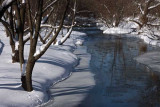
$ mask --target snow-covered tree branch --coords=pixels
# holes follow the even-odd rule
[[[78,1],[74,0],[75,1],[73,11],[73,16],[72,23],[68,31],[63,38],[60,38],[62,39],[58,41],[57,40],[56,45],[63,45],[63,44],[67,39],[67,37],[68,39],[71,34],[73,29],[73,26],[77,23],[75,23],[76,9],[77,2]]]
[[[0,19],[1,19],[5,12],[12,4],[12,3],[16,1],[17,0],[4,0],[1,5],[0,8]]]
[[[138,3],[140,9],[140,13],[141,13],[139,16],[139,20],[138,21],[134,20],[130,20],[138,24],[139,25],[139,29],[141,29],[144,25],[148,25],[147,24],[149,20],[148,21],[148,16],[150,13],[150,11],[158,7],[159,5],[160,7],[160,2],[155,0],[146,0],[146,1],[142,3]],[[143,9],[142,7],[143,4]]]

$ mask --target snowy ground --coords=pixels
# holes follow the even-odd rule
[[[0,32],[0,40],[1,38],[0,45],[0,82],[0,107],[33,107],[41,104],[49,100],[49,97],[47,91],[48,90],[50,86],[63,79],[68,77],[73,69],[74,66],[78,64],[78,59],[76,55],[72,53],[76,47],[74,43],[75,43],[79,35],[80,36],[85,34],[78,32],[74,31],[71,37],[64,45],[65,46],[51,46],[44,56],[37,61],[35,67],[34,66],[33,79],[33,86],[34,90],[32,92],[28,92],[24,91],[21,87],[20,74],[21,76],[20,68],[18,63],[13,64],[12,62],[11,64],[11,51],[9,43],[9,39],[5,36],[5,33],[1,27]],[[25,53],[28,53],[28,50],[26,48]]]
[[[106,27],[101,27],[101,30],[105,30],[102,32],[105,34],[133,34],[137,37],[142,38],[140,39],[144,40],[145,43],[150,44],[155,46],[159,46],[160,48],[160,33],[159,29],[155,28],[144,27],[140,30],[139,31],[135,30],[138,28],[138,25],[133,22],[122,22],[119,26],[119,27],[108,28]]]
[[[125,29],[117,27],[113,28],[108,28],[102,33],[107,34],[127,34],[132,32],[132,29]]]
[[[150,67],[148,68],[151,68],[153,70],[151,71],[160,72],[160,52],[150,52],[145,54],[144,54],[135,58],[139,63],[142,63]]]
[[[87,53],[87,50],[85,46],[79,46],[78,49],[76,49],[74,53],[80,58],[80,60],[79,64],[75,69],[75,70],[69,78],[64,81],[60,82],[50,89],[51,97],[55,98],[54,99],[47,103],[44,107],[76,107],[86,98],[89,93],[89,92],[94,86],[95,85],[94,74],[93,74],[90,72],[91,70],[89,66],[90,60],[90,55],[91,54]]]

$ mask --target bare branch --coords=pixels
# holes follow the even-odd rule
[[[107,6],[104,4],[104,6],[107,10],[110,15],[111,13]]]
[[[41,42],[44,44],[45,44],[45,42],[42,37],[40,33],[39,32],[39,37]]]
[[[160,6],[160,3],[157,4],[152,6],[148,8],[150,10],[155,8],[159,6]]]
[[[12,4],[12,3],[16,1],[17,0],[4,0],[1,6],[0,7],[0,19],[1,19],[5,12]]]
[[[63,45],[63,44],[67,39],[67,37],[68,39],[71,34],[73,29],[73,25],[74,27],[76,23],[75,22],[76,9],[77,1],[75,0],[73,12],[73,15],[72,24],[69,30],[66,34],[61,40],[56,42],[56,45]]]
[[[54,28],[52,28],[52,29],[48,35],[44,38],[45,43],[46,41],[50,36],[52,33],[53,35]]]
[[[140,10],[141,14],[144,14],[144,11],[142,9],[142,5],[141,4],[137,4],[140,6],[138,6]]]
[[[139,25],[140,28],[142,25],[141,23],[135,20],[128,20],[134,22]]]
[[[49,43],[46,43],[43,49],[39,54],[35,55],[34,54],[35,60],[38,60],[46,51],[53,42],[54,42],[58,35],[63,25],[65,17],[66,14],[68,9],[70,0],[67,0],[67,4],[64,12],[62,17],[60,25],[57,31],[53,37],[47,42]]]
[[[48,7],[49,8],[57,2],[59,0],[54,0],[53,2],[48,5],[43,9],[43,14],[46,10],[47,12]]]

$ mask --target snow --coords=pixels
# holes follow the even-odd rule
[[[37,50],[36,51],[34,55],[34,57],[40,54],[41,51],[39,49]]]
[[[83,45],[83,41],[79,39],[78,38],[75,44],[78,45]]]
[[[81,33],[74,31],[71,36],[71,38],[67,40],[64,44],[64,46],[51,46],[43,56],[36,62],[33,73],[33,89],[35,89],[31,92],[27,92],[22,89],[21,84],[21,76],[25,71],[21,74],[20,69],[20,65],[17,63],[12,63],[11,60],[11,53],[12,55],[11,49],[9,43],[9,38],[5,37],[5,33],[2,29],[0,32],[1,42],[0,44],[4,43],[5,45],[0,48],[2,52],[0,56],[1,60],[0,61],[0,90],[0,107],[34,107],[43,103],[48,102],[49,98],[47,91],[49,88],[51,86],[59,81],[60,81],[70,76],[74,66],[78,65],[78,60],[77,56],[73,53],[76,47],[74,43],[77,39],[79,35],[83,35],[85,34]],[[26,60],[29,52],[29,41],[25,46],[25,58]],[[43,46],[39,46],[39,49],[43,50],[44,46]],[[24,63],[23,67],[27,66]]]
[[[150,7],[149,6],[149,10],[153,9],[159,6],[160,4],[160,3],[157,4]]]
[[[22,3],[25,3],[25,0],[22,0]]]
[[[46,44],[43,44],[40,48],[41,51],[45,49],[44,48],[46,47]]]
[[[156,46],[160,46],[160,34],[159,30],[158,30],[154,28],[144,27],[140,30],[136,30],[138,29],[138,25],[135,23],[128,20],[132,19],[130,18],[125,19],[127,20],[127,22],[123,21],[125,22],[120,23],[119,27],[108,28],[104,26],[99,29],[103,30],[103,33],[106,34],[132,34],[137,37],[138,37],[143,40],[144,40],[145,43],[150,44]],[[141,34],[138,34],[139,33]],[[158,36],[155,36],[156,35]]]
[[[109,28],[107,29],[102,33],[107,34],[127,34],[132,32],[134,30],[130,29],[126,29],[117,27],[113,28]]]
[[[34,55],[34,57],[38,55],[43,51],[47,44],[43,44],[43,46],[42,44],[38,50],[37,49]]]
[[[143,39],[145,43],[150,44],[156,46],[160,46],[159,44],[160,40],[159,39],[160,36],[159,33],[160,35],[159,31],[158,31],[154,29],[151,29],[155,31],[152,32],[146,28],[144,26],[144,29],[143,27],[141,31],[143,32],[137,36],[142,39]],[[155,36],[156,34],[157,36]],[[154,33],[153,34],[153,32],[154,32]],[[157,34],[158,34],[159,35],[157,35]]]
[[[55,45],[59,45],[65,41],[70,35],[72,31],[73,27],[73,25],[65,35],[62,39],[61,37],[61,40],[58,40]]]
[[[88,53],[87,52],[87,47],[83,46],[78,46],[74,53],[77,54],[80,59],[79,64],[75,69],[75,71],[71,74],[73,75],[64,81],[57,84],[52,88],[50,89],[51,97],[53,96],[54,98],[54,100],[50,100],[45,106],[50,107],[77,107],[88,95],[91,90],[95,85],[94,75],[91,71],[91,67],[90,69],[89,65],[91,57],[92,56]],[[63,96],[61,95],[62,93],[63,95]]]
[[[26,61],[23,65],[22,63],[22,69],[21,76],[24,76],[26,72],[25,71],[26,66],[27,62]]]
[[[13,12],[13,15],[17,14],[16,13],[15,9]],[[16,21],[16,23],[17,23],[17,22]]]
[[[3,0],[2,7],[4,7],[10,4],[13,0],[5,0],[4,2]]]
[[[15,50],[18,50],[19,44],[19,42],[17,40],[15,43]]]
[[[160,68],[159,61],[160,63],[160,59],[159,55],[160,57],[160,52],[149,52],[147,53],[142,55],[135,58],[135,60],[136,60],[140,63],[147,65],[148,67],[152,69],[152,71],[159,72],[160,72]]]
[[[56,46],[61,44],[61,41],[59,39],[55,44]]]

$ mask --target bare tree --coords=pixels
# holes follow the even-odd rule
[[[6,29],[7,34],[9,38],[11,47],[12,48],[13,58],[12,56],[13,62],[20,62],[21,74],[22,87],[27,91],[31,91],[33,90],[32,83],[32,74],[35,63],[47,50],[50,46],[56,39],[63,26],[64,21],[69,7],[70,1],[71,0],[47,0],[44,4],[44,0],[37,0],[33,1],[27,0],[9,0],[5,0],[2,4],[0,9],[1,13],[0,14],[2,18],[0,20],[2,22]],[[50,31],[44,39],[42,38],[41,33],[42,29],[44,29],[44,24],[48,22],[51,18],[49,17],[54,17],[54,21],[52,23],[53,25],[49,24],[46,26],[50,26],[51,30]],[[24,46],[27,41],[31,42],[30,43],[30,49],[28,58],[24,60]],[[70,27],[71,30],[69,30],[67,37],[70,35],[74,24],[75,14],[75,6],[73,10],[73,18],[72,23]],[[37,44],[39,39],[44,41],[40,49],[37,49]],[[63,44],[66,40],[66,38],[65,38],[61,44]],[[58,11],[57,7],[58,7],[60,11]],[[76,6],[76,1],[75,4]],[[7,8],[10,7],[9,9]],[[48,41],[46,40],[49,39]]]
[[[7,12],[5,13],[7,17],[4,16],[3,19],[0,20],[5,27],[6,29],[7,35],[8,35],[10,39],[10,43],[12,51],[12,62],[19,62],[19,60],[22,64],[24,62],[23,49],[24,46],[23,41],[24,26],[25,20],[25,3],[22,3],[19,1],[21,0],[15,0],[11,7],[9,8],[11,9],[6,10]],[[23,45],[19,45],[19,43],[21,44]],[[20,6],[20,2],[21,4]]]
[[[156,0],[144,0],[144,1],[139,3],[138,1],[134,2],[138,5],[138,7],[140,11],[139,18],[138,22],[137,20],[129,20],[132,21],[138,24],[139,25],[139,29],[141,29],[144,25],[148,25],[149,19],[149,17],[150,11],[158,7],[159,5],[160,7],[160,2]]]
[[[94,12],[97,18],[98,18],[109,27],[115,27],[119,26],[119,24],[125,17],[129,16],[132,11],[131,11],[133,6],[132,2],[128,2],[128,0],[89,0],[91,5],[92,5],[92,7],[88,6],[89,10]]]
[[[75,25],[76,24],[75,21],[76,12],[77,0],[74,0],[74,5],[73,9],[70,9],[73,11],[72,15],[73,13],[72,17],[71,26],[63,26],[66,27],[68,30],[64,37],[62,38],[60,39],[62,40],[57,41],[56,45],[63,45],[63,44],[70,36],[72,32],[74,24]]]
[[[69,0],[66,0],[66,5],[64,9],[64,11],[61,17],[60,24],[56,32],[46,44],[42,45],[40,49],[38,50],[36,49],[39,36],[41,23],[42,21],[42,17],[44,13],[43,12],[45,11],[43,0],[37,0],[37,13],[35,19],[36,23],[33,22],[31,11],[30,2],[29,0],[26,0],[28,17],[29,28],[30,36],[30,50],[28,58],[26,62],[26,68],[22,71],[24,71],[22,74],[22,87],[27,91],[31,91],[33,90],[32,83],[32,74],[35,63],[46,51],[55,40],[57,37],[63,25],[63,24],[65,17],[66,14],[69,6]],[[47,8],[49,5],[46,6],[46,7]],[[35,26],[35,28],[32,27]]]

